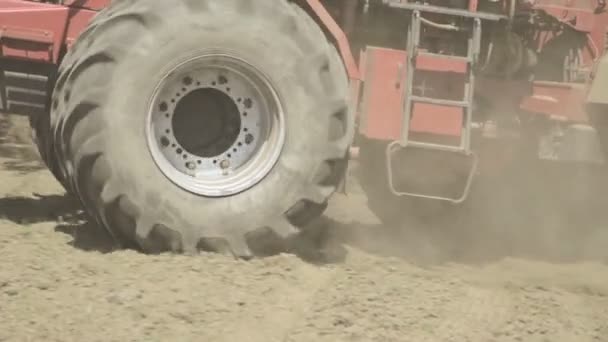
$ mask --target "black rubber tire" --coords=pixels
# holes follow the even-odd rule
[[[42,161],[43,161],[56,180],[62,184],[68,193],[70,192],[69,186],[65,181],[65,179],[59,168],[57,159],[54,153],[53,142],[51,138],[50,125],[50,113],[46,112],[47,113],[41,113],[35,117],[30,116],[30,125],[32,129],[32,137]]]
[[[50,102],[44,111],[30,116],[30,126],[32,129],[32,138],[42,160],[55,178],[66,190],[68,194],[71,194],[71,189],[60,169],[58,160],[54,152],[54,144],[51,131],[50,122]],[[52,84],[54,84],[53,80],[50,76],[48,94],[52,93]]]
[[[348,99],[348,81],[340,57],[314,21],[296,5],[284,0],[124,0],[114,2],[97,16],[66,56],[60,69],[51,107],[51,125],[56,155],[62,171],[90,214],[119,241],[149,253],[174,252],[194,253],[200,250],[229,252],[238,257],[249,258],[257,248],[250,243],[257,232],[268,231],[284,240],[298,234],[293,224],[305,225],[311,213],[323,208],[341,180],[348,149],[354,134],[354,122]],[[221,198],[204,198],[181,189],[163,175],[148,152],[145,131],[147,104],[162,70],[186,55],[191,56],[206,46],[229,49],[264,72],[273,84],[286,109],[286,140],[280,159],[268,176],[251,189],[233,196]]]

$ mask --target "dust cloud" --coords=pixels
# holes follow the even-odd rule
[[[457,262],[479,264],[496,261],[506,257],[522,258],[554,263],[595,261],[604,263],[608,261],[608,213],[604,205],[608,188],[606,175],[608,170],[603,166],[558,164],[550,162],[531,162],[527,165],[525,161],[499,174],[479,175],[475,178],[469,199],[461,204],[414,201],[392,197],[379,205],[394,206],[396,200],[402,207],[402,217],[385,219],[391,223],[383,225],[373,216],[351,220],[348,224],[332,221],[326,224],[345,240],[384,255],[407,256],[410,262],[432,263]],[[358,198],[361,203],[366,204],[365,195],[356,182],[351,182],[349,198]],[[352,217],[351,208],[334,208],[344,217]],[[379,167],[377,172],[380,176],[386,169]]]

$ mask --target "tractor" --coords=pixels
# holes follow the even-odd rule
[[[410,214],[403,201],[442,203],[455,207],[467,202],[475,179],[519,152],[529,157],[561,162],[603,164],[608,148],[608,17],[604,0],[52,0],[0,0],[0,107],[5,112],[30,114],[35,143],[45,164],[70,195],[79,199],[89,216],[124,246],[150,253],[213,251],[248,259],[265,252],[271,239],[289,251],[291,241],[323,213],[332,194],[345,189],[350,160],[357,159],[360,183],[367,195],[370,209],[388,225]]]

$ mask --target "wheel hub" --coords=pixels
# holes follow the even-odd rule
[[[266,176],[278,159],[284,142],[284,123],[281,105],[275,92],[264,76],[254,67],[239,59],[224,55],[201,56],[182,63],[166,74],[157,87],[150,106],[147,131],[149,148],[157,165],[169,179],[184,189],[203,196],[222,196],[231,195],[248,189]]]

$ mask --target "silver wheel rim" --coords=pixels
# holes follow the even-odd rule
[[[213,197],[233,195],[251,188],[265,177],[277,162],[285,140],[284,113],[277,94],[265,76],[253,66],[240,59],[227,55],[214,54],[196,57],[179,64],[167,73],[158,84],[151,100],[147,118],[146,131],[149,149],[156,164],[165,176],[181,188],[199,195]]]

